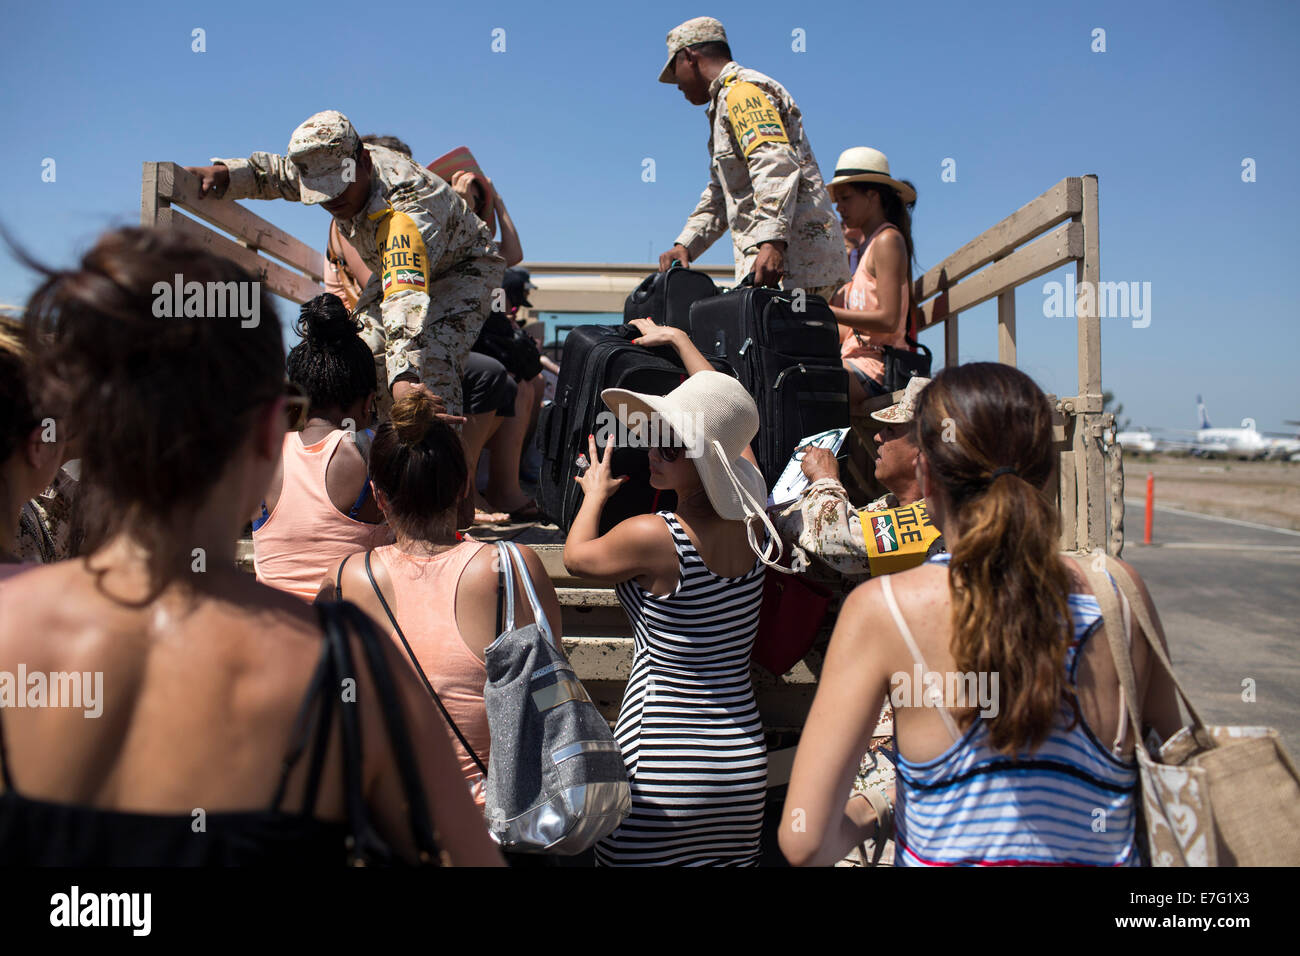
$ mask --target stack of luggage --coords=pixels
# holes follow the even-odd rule
[[[821,297],[752,286],[749,278],[732,291],[720,292],[706,274],[678,266],[647,277],[626,300],[624,319],[645,318],[683,329],[714,367],[737,378],[757,401],[761,426],[751,445],[769,488],[777,479],[801,438],[849,424],[847,373],[841,364],[837,322]],[[645,348],[631,343],[637,332],[625,325],[576,327],[566,337],[555,403],[543,407],[538,432],[544,462],[537,492],[541,511],[567,533],[581,503],[582,491],[574,479],[604,407],[599,394],[608,387],[662,395],[677,387],[687,374],[672,348]],[[650,488],[647,449],[615,446],[612,473],[631,477],[605,506],[599,530],[602,534],[627,517],[675,507],[674,494]]]

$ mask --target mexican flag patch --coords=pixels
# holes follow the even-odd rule
[[[876,513],[872,518],[871,524],[877,552],[882,554],[898,550],[897,530],[890,512]]]
[[[914,567],[924,562],[930,548],[941,533],[932,522],[924,499],[910,505],[881,511],[859,511],[859,517],[864,534],[868,563],[873,577]]]

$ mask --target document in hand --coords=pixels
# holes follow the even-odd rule
[[[767,503],[769,507],[786,504],[798,499],[809,483],[807,477],[802,473],[803,447],[810,446],[825,448],[838,457],[850,428],[844,427],[829,430],[801,439],[795,451],[773,487]]]

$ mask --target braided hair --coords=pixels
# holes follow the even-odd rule
[[[289,378],[306,392],[314,409],[348,408],[378,389],[375,362],[369,347],[358,335],[360,326],[337,295],[325,293],[303,304],[295,328],[304,340],[289,352],[286,365]]]

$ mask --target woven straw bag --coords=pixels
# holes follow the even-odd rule
[[[1163,646],[1164,631],[1156,624],[1130,573],[1108,556],[1105,564],[1135,614],[1155,660],[1170,675],[1192,721],[1157,748],[1135,747],[1140,773],[1143,818],[1148,855],[1152,866],[1300,866],[1300,774],[1275,729],[1263,727],[1205,725],[1177,678]],[[1140,736],[1140,701],[1117,596],[1107,577],[1095,570],[1086,572],[1107,624],[1106,631],[1131,721]]]

